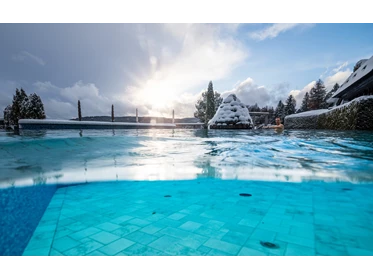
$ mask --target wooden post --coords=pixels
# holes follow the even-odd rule
[[[136,107],[136,123],[138,123],[138,109]]]
[[[267,127],[268,123],[268,115],[265,115],[265,124]]]
[[[172,122],[174,125],[174,109],[172,112]]]
[[[114,122],[114,105],[112,105],[111,116],[112,122]]]
[[[80,100],[78,100],[78,118],[80,122],[82,118],[81,111],[81,107]]]

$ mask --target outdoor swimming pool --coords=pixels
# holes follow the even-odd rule
[[[285,131],[280,133],[270,130],[172,130],[140,129],[136,130],[94,130],[24,131],[19,135],[2,132],[0,136],[0,255],[373,255],[373,136],[372,132],[334,131]]]

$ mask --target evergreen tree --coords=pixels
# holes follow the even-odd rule
[[[207,93],[206,96],[206,113],[205,124],[207,124],[213,117],[215,113],[215,104],[213,86],[212,81],[209,82]]]
[[[24,107],[26,103],[27,97],[28,99],[27,95],[23,89],[20,90],[16,89],[16,93],[13,97],[13,100],[11,114],[12,123],[17,126],[18,126],[18,120],[26,117],[26,111]]]
[[[307,91],[303,98],[301,106],[297,112],[297,113],[301,112],[305,112],[309,110],[309,94]]]
[[[295,113],[296,101],[293,97],[292,95],[289,95],[288,99],[287,97],[285,108],[284,107],[285,116],[290,115]]]
[[[112,105],[111,112],[111,117],[113,123],[114,121],[114,105]]]
[[[4,124],[5,128],[10,127],[8,126],[13,125],[12,112],[12,107],[13,106],[9,105],[4,109]]]
[[[208,92],[202,92],[202,96],[197,102],[195,106],[196,107],[196,111],[194,113],[194,117],[199,119],[201,122],[206,123],[205,121],[206,119],[206,93]]]
[[[280,100],[276,108],[275,113],[275,118],[279,117],[283,123],[284,120],[285,114],[285,105],[283,104],[281,100]]]
[[[327,100],[331,98],[333,95],[339,88],[340,87],[338,83],[337,83],[333,86],[332,90],[331,90],[325,95],[322,108],[326,109],[329,107],[329,103],[328,105]]]
[[[194,113],[194,117],[198,118],[201,122],[206,123],[207,123],[206,119],[207,101],[207,91],[203,91],[205,92],[202,92],[202,96],[197,102],[195,106],[196,107],[196,111]],[[213,113],[213,117],[221,104],[223,100],[223,99],[219,93],[215,91],[214,96],[214,103],[215,107]]]
[[[25,110],[25,114],[26,118],[33,119],[45,119],[44,105],[43,104],[40,97],[35,93],[32,93],[28,98],[23,107]]]
[[[81,111],[81,107],[80,100],[78,100],[78,118],[80,122],[82,118]]]
[[[323,105],[323,102],[325,98],[326,92],[324,84],[321,79],[319,79],[311,90],[309,100],[310,98],[310,109],[313,110],[321,109]]]

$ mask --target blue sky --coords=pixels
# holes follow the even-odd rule
[[[373,24],[0,24],[0,35],[2,39],[0,46],[0,110],[10,103],[16,87],[23,87],[27,93],[35,92],[42,96],[48,118],[76,118],[76,103],[80,98],[84,115],[109,115],[113,103],[117,115],[133,115],[137,107],[141,115],[170,116],[173,108],[177,117],[193,117],[194,105],[202,90],[206,89],[209,81],[213,81],[214,89],[223,94],[236,93],[241,100],[248,104],[270,105],[275,106],[279,100],[285,101],[289,94],[294,94],[299,105],[304,93],[309,90],[317,79],[321,78],[329,89],[337,82],[342,83],[350,74],[357,60],[373,56]]]

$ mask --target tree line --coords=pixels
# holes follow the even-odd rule
[[[9,127],[11,125],[18,127],[18,121],[21,119],[45,119],[46,117],[43,103],[40,97],[35,93],[33,93],[28,96],[25,91],[21,87],[20,91],[17,87],[16,92],[13,96],[12,104],[7,106],[4,110],[4,121],[5,127]]]
[[[275,109],[271,106],[265,106],[260,108],[257,103],[253,105],[247,105],[249,112],[269,112],[269,117],[268,122],[274,124],[275,122],[275,118],[279,117],[284,122],[285,117],[292,114],[321,109],[327,109],[329,105],[328,105],[327,101],[340,87],[338,83],[335,84],[331,90],[328,93],[323,82],[320,78],[308,93],[307,91],[303,98],[302,103],[298,109],[296,109],[296,101],[293,95],[289,95],[284,104],[281,99],[278,103]],[[197,118],[207,126],[208,121],[212,119],[223,100],[220,93],[214,91],[212,82],[210,80],[207,91],[202,92],[202,95],[195,105],[196,109],[194,113],[194,117]],[[256,119],[257,122],[264,123],[265,116],[258,116]]]

